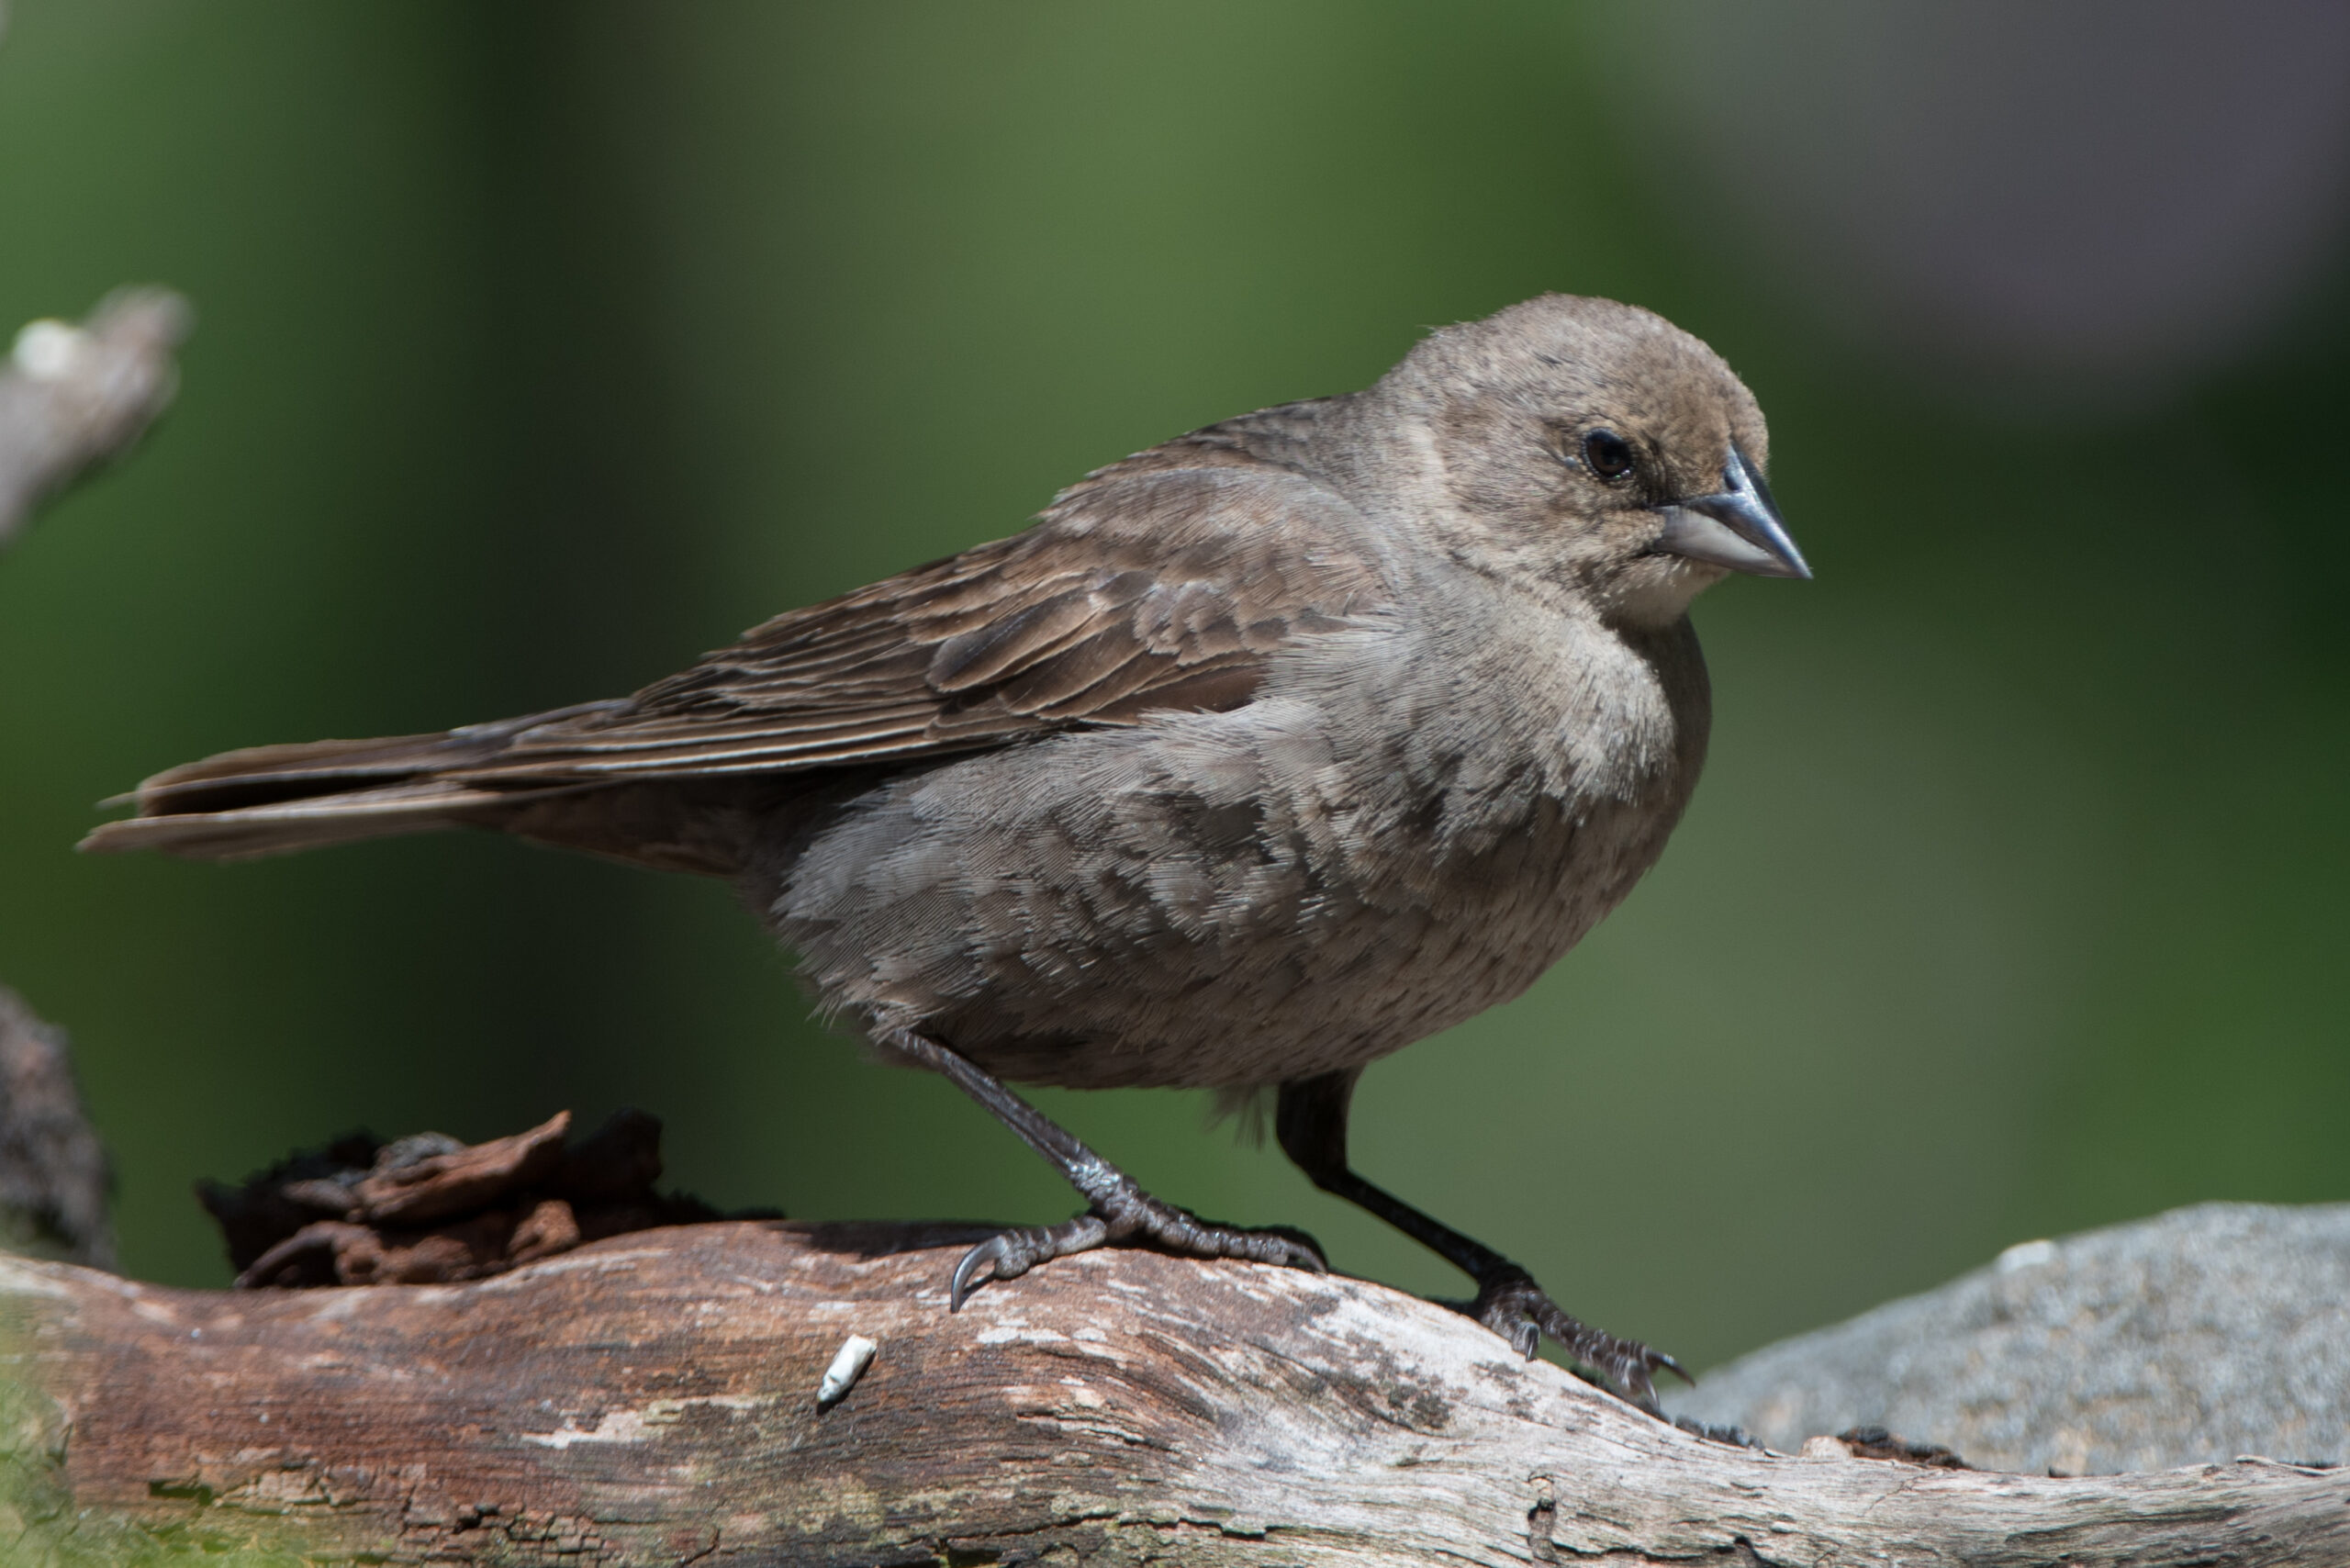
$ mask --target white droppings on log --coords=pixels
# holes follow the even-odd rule
[[[846,1395],[871,1363],[878,1349],[875,1340],[853,1333],[841,1346],[824,1372],[818,1387],[817,1401],[820,1407],[828,1408]]]

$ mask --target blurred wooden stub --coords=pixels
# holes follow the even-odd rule
[[[1054,1263],[946,1314],[943,1288],[968,1228],[741,1221],[633,1233],[473,1284],[218,1293],[155,1289],[66,1264],[0,1260],[0,1306],[26,1383],[12,1394],[11,1464],[45,1463],[70,1518],[132,1519],[144,1539],[368,1561],[600,1563],[1407,1562],[2044,1563],[2350,1562],[2350,1473],[2257,1462],[2119,1477],[2060,1479],[1936,1469],[1859,1457],[1826,1438],[1788,1457],[1714,1444],[1655,1422],[1442,1309],[1365,1282],[1112,1250]],[[878,1343],[869,1366],[830,1409],[817,1408],[818,1383],[853,1334]]]
[[[0,1250],[108,1268],[114,1265],[114,1240],[108,1213],[112,1179],[108,1159],[81,1102],[65,1032],[42,1021],[14,991],[0,984]]]
[[[102,302],[80,327],[49,319],[31,322],[17,334],[11,352],[0,364],[0,544],[6,544],[36,508],[95,465],[126,454],[171,401],[178,385],[172,353],[190,330],[192,315],[185,300],[163,289],[121,289]]]

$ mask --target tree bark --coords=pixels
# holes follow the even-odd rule
[[[1863,1458],[1831,1438],[1788,1456],[1718,1444],[1662,1424],[1545,1362],[1521,1362],[1494,1336],[1448,1310],[1362,1281],[1114,1249],[1055,1262],[946,1313],[944,1283],[970,1227],[739,1222],[631,1233],[475,1284],[207,1293],[149,1287],[66,1264],[0,1260],[0,1305],[21,1376],[6,1427],[21,1541],[44,1541],[42,1520],[73,1519],[79,1536],[393,1562],[624,1563],[1324,1562],[2132,1563],[2350,1562],[2350,1473],[2252,1460],[2171,1472],[2080,1479],[1990,1473]],[[818,1388],[853,1335],[878,1346],[864,1373],[822,1409]]]

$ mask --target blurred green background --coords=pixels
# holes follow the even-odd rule
[[[715,1201],[818,1215],[1061,1217],[1072,1195],[945,1083],[876,1068],[808,1022],[787,965],[722,889],[455,834],[231,868],[73,856],[96,801],[164,766],[241,744],[424,730],[627,691],[771,613],[1013,529],[1082,471],[1220,416],[1370,382],[1430,326],[1555,288],[1633,299],[1706,336],[1747,376],[1773,420],[1774,484],[1818,582],[1731,581],[1699,604],[1719,711],[1708,775],[1666,859],[1621,913],[1525,998],[1372,1069],[1357,1101],[1357,1161],[1371,1176],[1530,1265],[1574,1311],[1704,1363],[1946,1278],[2014,1241],[2205,1200],[2350,1198],[2350,1079],[2340,953],[2350,932],[2350,646],[2333,575],[2349,563],[2350,273],[2339,244],[2339,117],[2286,128],[2309,156],[2258,224],[2209,222],[2269,259],[2088,342],[1974,330],[1933,293],[2005,275],[1930,233],[1888,262],[1902,218],[1820,157],[1967,154],[1964,129],[1766,139],[1825,99],[1802,72],[1868,73],[1829,47],[1860,14],[1815,6],[1795,65],[1685,7],[1325,4],[666,6],[30,0],[0,41],[0,322],[82,312],[118,282],[168,282],[199,308],[178,407],[134,459],[52,508],[0,565],[0,976],[73,1034],[88,1098],[118,1161],[125,1268],[173,1283],[225,1283],[218,1244],[188,1192],[354,1126],[484,1137],[633,1103],[666,1117],[672,1179]],[[1044,1105],[1169,1198],[1221,1217],[1311,1227],[1341,1267],[1427,1292],[1459,1287],[1438,1262],[1204,1121],[1200,1095],[1041,1093]],[[1962,238],[2053,232],[1998,204],[2040,165],[1999,145],[1987,191],[1895,178]],[[2091,303],[2132,297],[2133,244],[2089,268]],[[2053,145],[2097,103],[2077,83],[2045,86]],[[2203,198],[2166,153],[2161,187],[2180,215]]]

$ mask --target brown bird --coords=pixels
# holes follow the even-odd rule
[[[853,1025],[885,1058],[940,1070],[1056,1166],[1089,1204],[1068,1223],[1008,1230],[973,1248],[954,1271],[950,1301],[1053,1258],[1112,1242],[1322,1269],[1321,1252],[1302,1232],[1225,1227],[1163,1203],[1007,1089],[1002,1079],[1092,1088],[1159,1084],[1275,1094],[1278,1141],[1311,1179],[1436,1249],[1476,1282],[1465,1309],[1531,1357],[1543,1335],[1644,1403],[1668,1357],[1577,1322],[1512,1262],[1356,1175],[1346,1158],[1348,1101],[1366,1064],[1522,991],[1626,895],[1661,852],[1696,781],[1709,723],[1708,687],[1687,604],[1728,571],[1807,577],[1762,480],[1766,430],[1752,395],[1709,348],[1651,313],[1606,300],[1547,296],[1431,335],[1370,390],[1263,409],[1181,437],[1086,476],[1024,532],[772,621],[635,696],[427,735],[240,750],[155,776],[137,790],[138,817],[100,826],[84,846],[225,859],[461,825],[733,881],[791,950],[823,1012]]]

